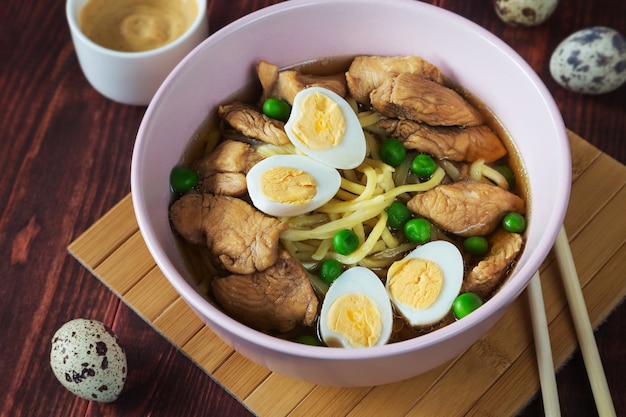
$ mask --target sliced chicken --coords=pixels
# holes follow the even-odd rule
[[[213,292],[216,300],[229,315],[254,328],[263,331],[274,331],[285,332],[291,330],[298,324],[309,326],[313,325],[318,308],[318,301],[303,267],[285,251],[281,251],[275,264],[262,272],[245,275],[232,275],[212,280]]]
[[[387,78],[393,78],[401,73],[412,73],[441,84],[443,83],[443,76],[438,68],[420,57],[416,56],[358,56],[352,62],[346,75],[346,79],[350,95],[355,98],[357,102],[364,104],[370,104],[370,93],[381,85]]]
[[[468,274],[463,284],[463,292],[474,292],[480,296],[485,297],[491,293],[500,283],[511,267],[512,263],[520,252],[522,247],[522,235],[515,233],[510,233],[500,228],[490,239],[490,251],[487,256],[474,267]]]
[[[484,123],[484,118],[480,112],[455,91],[425,78],[418,74],[402,73],[395,77],[387,79],[376,89],[370,94],[371,104],[382,115],[392,118],[407,119],[428,124],[432,126],[476,126]]]
[[[262,101],[270,97],[281,98],[292,104],[295,96],[298,92],[306,88],[313,87],[321,87],[330,90],[343,97],[345,97],[347,90],[345,76],[340,74],[325,76],[309,75],[291,70],[280,71],[276,65],[261,60],[257,65],[257,74],[263,88]]]
[[[194,164],[194,168],[199,174],[202,179],[202,191],[206,193],[225,195],[238,196],[244,194],[247,190],[246,175],[251,168],[258,162],[263,159],[263,156],[257,152],[249,145],[242,142],[230,140],[225,140],[203,158]]]
[[[265,215],[249,204],[238,198],[205,194],[185,194],[170,207],[170,216],[174,229],[188,242],[207,246],[214,257],[214,261],[230,272],[238,274],[249,274],[267,269],[275,263],[278,255],[280,233],[288,228],[286,224]]]
[[[270,144],[279,145],[284,145],[290,142],[284,130],[284,123],[280,121],[269,118],[252,106],[240,102],[236,102],[231,104],[219,106],[218,111],[219,116],[231,126],[245,136],[251,138],[257,139]]]
[[[406,149],[411,149],[430,154],[440,159],[447,159],[460,162],[464,161],[471,162],[481,159],[488,163],[498,160],[508,153],[500,139],[490,127],[486,125],[465,128],[455,127],[435,127],[409,120],[389,119],[385,118],[378,121],[376,126],[384,130],[388,135],[396,137],[402,141]]]
[[[430,190],[415,196],[407,203],[407,207],[413,212],[429,219],[439,227],[452,233],[463,236],[485,235],[495,230],[504,215],[512,211],[523,213],[525,205],[523,200],[518,196],[494,185],[480,182],[462,181],[450,184],[440,185]]]

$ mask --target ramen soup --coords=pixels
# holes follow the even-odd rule
[[[83,33],[92,41],[106,48],[124,52],[139,52],[159,48],[173,41],[182,35],[191,25],[196,18],[198,6],[195,0],[89,0],[82,10],[80,17],[80,27]]]
[[[284,70],[261,60],[256,68],[259,81],[219,107],[192,140],[179,166],[173,167],[170,178],[173,195],[169,218],[176,236],[180,237],[181,249],[201,291],[226,314],[259,331],[298,342],[345,348],[377,346],[417,337],[466,316],[491,297],[508,277],[524,247],[528,195],[525,177],[514,146],[497,120],[474,96],[448,81],[438,68],[418,56],[359,56],[342,59],[320,60]]]

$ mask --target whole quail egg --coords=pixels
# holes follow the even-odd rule
[[[357,116],[355,112],[346,100],[337,94],[327,89],[319,87],[311,87],[300,91],[295,96],[290,116],[285,126],[286,133],[293,145],[302,153],[322,163],[338,169],[354,169],[362,163],[366,154],[366,145],[364,133]]]
[[[116,336],[110,329],[99,321],[80,318],[69,321],[56,331],[52,339],[52,344],[50,356],[50,363],[54,374],[62,385],[77,396],[87,400],[102,402],[111,402],[118,398],[122,391],[126,381],[127,373],[127,362],[125,353]]]
[[[246,176],[247,185],[250,197],[255,207],[269,215],[278,216],[294,216],[310,212],[328,202],[338,192],[341,182],[341,176],[336,169],[318,162],[303,155],[274,155],[260,161],[250,170]]]
[[[613,91],[620,87],[626,80],[626,39],[623,35],[611,28],[598,26],[579,30],[568,37],[559,44],[553,53],[550,60],[550,72],[555,81],[571,91],[588,94],[601,94]]]
[[[457,247],[452,243],[442,240],[430,242],[416,248],[404,258],[393,263],[388,270],[386,288],[392,302],[400,313],[412,326],[422,326],[437,323],[447,315],[462,286],[464,267],[462,255]]]
[[[558,4],[558,0],[494,0],[496,14],[505,22],[512,25],[531,26],[539,25],[548,19],[552,15]]]
[[[369,269],[357,266],[349,269],[344,272],[333,282],[328,291],[323,302],[320,314],[320,336],[328,346],[337,347],[353,348],[379,346],[387,343],[392,332],[393,318],[391,304],[383,284],[376,274]]]

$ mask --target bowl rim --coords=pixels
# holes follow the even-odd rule
[[[178,273],[159,245],[147,219],[146,208],[139,193],[132,193],[133,204],[139,227],[150,253],[171,284],[194,310],[209,313],[212,324],[235,334],[240,338],[275,352],[307,358],[332,361],[382,358],[415,351],[417,347],[423,348],[434,345],[478,326],[491,316],[492,312],[505,309],[520,295],[549,252],[564,218],[571,185],[571,170],[562,174],[560,187],[555,191],[558,200],[565,202],[560,210],[552,211],[551,227],[544,231],[544,236],[539,245],[527,259],[528,277],[507,284],[479,309],[464,318],[462,324],[457,321],[430,333],[404,341],[374,347],[351,349],[335,349],[319,346],[312,346],[281,339],[253,329],[235,320],[211,304]],[[208,37],[180,62],[168,76],[155,95],[146,112],[139,128],[131,165],[131,189],[140,189],[137,165],[145,144],[144,137],[146,126],[159,106],[160,99],[165,96],[170,87],[186,65],[197,58],[196,51],[229,36],[241,28],[272,15],[297,8],[314,6],[323,3],[337,3],[337,0],[291,0],[263,8],[235,20]],[[558,134],[555,138],[563,148],[570,149],[563,119],[552,96],[537,74],[523,58],[507,44],[486,29],[464,17],[437,6],[412,0],[386,0],[386,5],[422,8],[430,13],[435,13],[469,28],[485,40],[504,52],[532,82],[543,100],[550,117]],[[375,0],[338,0],[342,3],[355,3],[361,7],[365,4],[381,4]],[[563,162],[571,167],[571,161],[569,153],[563,156]]]

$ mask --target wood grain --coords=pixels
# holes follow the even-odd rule
[[[345,388],[318,386],[273,373],[243,358],[200,322],[193,312],[174,294],[135,291],[149,281],[162,288],[165,279],[158,271],[140,238],[117,224],[125,225],[134,215],[128,196],[68,247],[70,252],[141,316],[145,318],[163,335],[257,415],[263,417],[308,415],[373,417],[382,414],[387,416],[436,415],[456,416],[488,414],[502,416],[514,416],[539,389],[539,381],[527,293],[513,304],[504,316],[488,333],[459,356],[443,366],[411,379],[377,387]],[[612,220],[626,204],[626,167],[569,131],[571,150],[577,170],[573,178],[571,201],[565,223],[575,237],[570,240],[572,254],[576,254],[580,283],[585,292],[590,316],[596,325],[626,296],[626,277],[609,271],[626,268],[626,259],[619,255],[625,248],[626,222],[611,226]],[[561,366],[578,345],[558,265],[551,253],[540,268],[547,323],[556,367]],[[95,259],[100,266],[86,264],[85,258]],[[101,250],[97,236],[106,236]],[[91,253],[107,253],[105,260]],[[161,311],[154,318],[146,311]],[[118,266],[114,269],[101,267],[112,263]],[[604,187],[595,186],[602,180]],[[123,262],[132,257],[134,262]]]
[[[129,173],[134,137],[146,108],[119,105],[104,98],[89,86],[79,68],[64,14],[63,2],[43,0],[25,6],[20,2],[5,2],[0,9],[0,163],[4,170],[0,188],[0,252],[2,256],[0,272],[0,321],[3,336],[0,340],[0,385],[4,387],[0,415],[25,416],[73,415],[178,416],[218,415],[247,416],[251,413],[123,303],[112,292],[66,252],[67,245],[83,233],[130,192]],[[626,34],[626,2],[619,0],[573,0],[560,3],[553,17],[545,25],[535,28],[511,28],[495,17],[490,1],[435,0],[429,2],[456,12],[480,24],[510,44],[537,72],[554,96],[568,127],[620,163],[626,163],[626,88],[601,96],[584,96],[562,90],[549,76],[548,59],[553,49],[567,34],[584,27],[603,24]],[[84,402],[63,389],[53,377],[48,364],[50,338],[65,321],[78,317],[91,317],[110,325],[125,342],[133,372],[128,395],[109,406]],[[626,366],[621,341],[626,331],[626,308],[622,304],[595,333],[619,415],[626,415],[624,376]],[[580,355],[576,353],[557,377],[564,416],[594,416],[595,409]],[[208,0],[211,31],[215,31],[239,17],[276,1]],[[540,399],[535,399],[521,416],[542,415]],[[602,273],[622,273],[614,264],[596,265]],[[244,374],[255,381],[264,377],[259,370]],[[570,221],[569,228],[586,220],[580,215]],[[347,404],[358,400],[360,394],[345,399]],[[238,356],[230,356],[227,361],[237,365]],[[616,222],[624,214],[610,212]],[[243,381],[238,389],[244,392],[249,389]]]

